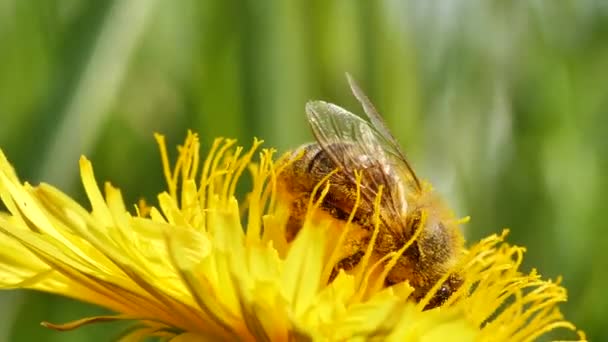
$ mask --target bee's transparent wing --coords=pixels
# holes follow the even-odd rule
[[[414,186],[418,191],[421,188],[419,179],[417,177],[413,169],[410,165],[396,140],[385,124],[384,121],[374,106],[358,85],[352,76],[348,73],[345,73],[349,84],[354,95],[361,104],[366,114],[370,120],[375,130],[381,137],[385,145],[389,145],[391,149],[387,149],[387,152],[391,153],[403,163],[409,175],[414,182]]]
[[[341,168],[354,185],[356,181],[354,172],[357,167],[372,168],[374,172],[363,173],[365,180],[362,185],[361,191],[363,196],[370,201],[374,201],[381,184],[384,188],[383,202],[395,213],[400,213],[403,209],[404,201],[402,189],[397,189],[405,184],[405,180],[397,178],[403,175],[404,164],[392,156],[396,153],[372,127],[368,122],[336,105],[321,101],[312,101],[306,104],[306,113],[314,135],[319,144],[337,166]]]

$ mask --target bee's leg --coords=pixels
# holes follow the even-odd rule
[[[286,241],[289,242],[293,241],[293,240],[302,227],[303,224],[303,220],[306,215],[310,194],[303,192],[304,193],[297,194],[291,203],[290,211],[290,215],[288,219],[286,224],[285,233]]]
[[[334,266],[331,273],[329,278],[328,283],[332,282],[338,274],[340,269],[348,271],[354,268],[360,261],[364,254],[364,251],[357,251],[356,253],[341,260]]]

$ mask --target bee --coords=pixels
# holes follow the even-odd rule
[[[329,175],[330,187],[320,206],[326,217],[344,224],[355,207],[357,196],[356,170],[363,172],[359,182],[360,200],[354,215],[340,260],[336,265],[329,281],[334,278],[340,268],[348,272],[359,263],[370,241],[375,227],[374,216],[374,202],[381,188],[378,233],[372,252],[378,257],[400,250],[419,229],[417,238],[403,253],[385,279],[386,287],[407,280],[415,289],[413,296],[416,301],[421,300],[434,285],[454,267],[463,248],[463,238],[456,222],[439,197],[424,183],[420,181],[398,144],[373,105],[351,76],[346,74],[352,92],[363,108],[368,121],[336,105],[322,101],[309,101],[306,106],[306,115],[316,141],[299,147],[293,153],[298,156],[279,176],[279,186],[289,195],[290,213],[286,228],[287,241],[294,239],[302,225],[313,188]],[[433,308],[444,302],[462,283],[460,276],[453,272],[428,302],[426,308]]]

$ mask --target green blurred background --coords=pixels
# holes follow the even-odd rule
[[[257,135],[282,151],[312,139],[304,120],[304,103],[310,99],[324,99],[361,113],[348,89],[343,72],[350,71],[382,112],[421,176],[430,180],[461,216],[473,216],[465,231],[470,242],[510,226],[510,241],[528,247],[525,269],[537,268],[547,278],[562,276],[571,298],[562,311],[594,341],[606,341],[608,270],[608,235],[601,214],[608,212],[608,176],[608,4],[603,0],[541,1],[280,1],[170,1],[138,0],[90,1],[79,0],[47,1],[0,0],[0,145],[25,181],[53,183],[84,202],[78,178],[77,159],[82,153],[93,159],[98,180],[111,180],[131,203],[142,195],[153,201],[163,186],[153,131],[165,133],[171,146],[181,142],[188,127],[200,133],[205,146],[216,136],[238,137],[244,145]],[[0,293],[0,341],[104,341],[112,339],[123,326],[116,324],[97,325],[62,334],[38,326],[41,320],[62,322],[105,312],[94,307],[44,294],[12,291]]]

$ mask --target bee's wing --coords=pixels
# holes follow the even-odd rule
[[[312,101],[306,104],[307,117],[316,140],[336,165],[340,167],[352,183],[356,182],[353,169],[360,165],[372,168],[376,171],[364,174],[365,181],[361,189],[363,196],[370,201],[374,200],[380,186],[384,186],[383,194],[384,201],[394,213],[400,213],[403,209],[404,201],[403,194],[395,187],[411,184],[411,180],[402,179],[406,165],[394,157],[398,153],[391,145],[386,143],[384,138],[366,121],[342,108],[336,105],[321,101]],[[400,184],[395,184],[396,180]]]
[[[382,118],[377,111],[374,106],[358,85],[352,76],[348,73],[345,73],[349,84],[354,95],[361,104],[364,110],[371,122],[376,132],[378,132],[385,144],[392,148],[386,150],[394,155],[394,157],[398,158],[405,166],[411,178],[414,182],[414,185],[417,190],[421,190],[420,182],[413,169],[410,165],[396,140],[387,127]]]

